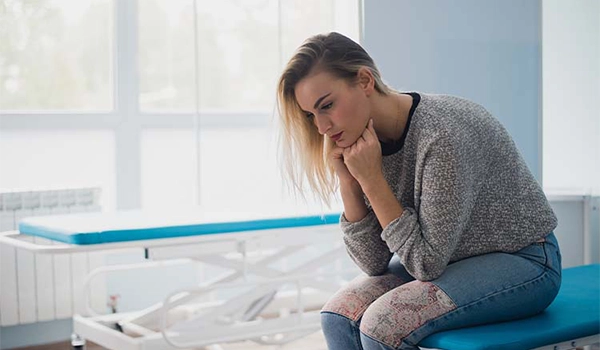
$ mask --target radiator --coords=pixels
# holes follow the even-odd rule
[[[86,309],[83,303],[83,281],[89,271],[104,264],[104,253],[95,252],[51,255],[33,253],[0,244],[0,326],[6,326],[69,318],[74,314],[86,315]],[[99,197],[101,192],[99,188],[79,188],[73,189],[0,193],[0,232],[17,230],[19,220],[24,217],[71,213],[100,211]],[[106,309],[106,290],[105,281],[101,278],[96,278],[91,285],[90,303],[97,310]],[[48,240],[38,237],[29,237],[32,242],[53,244]]]

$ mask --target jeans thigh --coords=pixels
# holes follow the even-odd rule
[[[385,274],[377,276],[367,276],[362,274],[337,291],[325,304],[321,311],[324,313],[331,313],[343,316],[358,324],[364,312],[373,302],[386,293],[401,285],[414,280],[414,279],[406,270],[397,257],[394,257],[388,265],[388,269]]]
[[[445,292],[458,308],[438,324],[439,330],[517,319],[534,315],[544,310],[555,298],[559,290],[561,278],[560,254],[555,236],[551,234],[546,237],[546,242],[532,244],[514,253],[492,253],[465,259],[449,265],[444,273],[439,278],[432,282]]]

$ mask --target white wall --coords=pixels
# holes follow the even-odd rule
[[[571,195],[551,195],[549,197],[551,206],[558,218],[558,225],[554,232],[557,238],[561,250],[562,260],[562,267],[565,268],[593,263],[600,263],[600,197],[581,196]]]
[[[544,187],[548,192],[570,192],[571,194],[600,193],[600,0],[543,0],[543,47],[542,51],[543,67],[543,166]]]

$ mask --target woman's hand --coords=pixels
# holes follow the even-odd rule
[[[350,222],[357,222],[364,218],[367,214],[368,210],[364,201],[364,195],[359,183],[352,175],[345,164],[343,154],[345,149],[335,145],[329,154],[330,160],[332,164],[339,181],[341,195],[344,207],[344,217]]]
[[[363,133],[354,144],[344,149],[341,156],[346,167],[351,176],[357,180],[362,187],[370,182],[378,180],[383,176],[381,167],[382,163],[381,147],[375,131],[373,127],[373,120],[371,119]]]
[[[329,155],[335,172],[342,186],[355,184],[358,185],[358,183],[349,171],[344,161],[343,153],[345,148],[334,146]]]

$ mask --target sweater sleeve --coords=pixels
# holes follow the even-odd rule
[[[397,253],[408,272],[418,280],[427,281],[435,279],[441,275],[448,264],[465,228],[473,206],[475,195],[473,173],[467,163],[472,156],[467,148],[461,146],[461,141],[448,136],[441,136],[432,141],[418,167],[422,169],[420,177],[422,191],[416,208],[404,208],[403,214],[383,229],[381,237],[387,244],[390,251]]]
[[[377,218],[370,207],[368,213],[364,218],[357,222],[349,222],[345,217],[343,213],[340,218],[341,228],[344,234],[344,242],[348,253],[352,259],[361,270],[370,276],[381,275],[386,271],[392,255],[386,243],[382,240],[381,235],[382,229]]]

